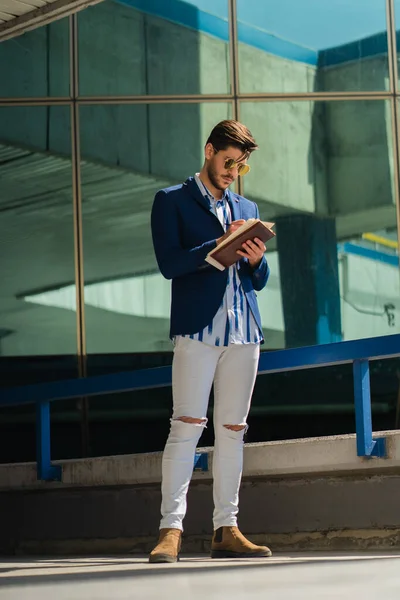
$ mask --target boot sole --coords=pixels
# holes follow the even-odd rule
[[[269,557],[273,555],[271,551],[266,552],[252,553],[242,553],[230,551],[220,550],[211,550],[211,559],[232,558],[230,559],[239,558],[256,558]]]
[[[149,558],[149,563],[172,563],[179,562],[179,556],[175,557],[167,554],[157,554],[159,555],[151,556]]]

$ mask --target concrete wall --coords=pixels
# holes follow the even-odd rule
[[[70,109],[66,106],[6,106],[0,108],[0,141],[13,144],[19,147],[53,153],[60,153],[70,157],[71,151]],[[46,178],[46,172],[41,177]]]
[[[346,340],[383,335],[389,335],[400,331],[400,284],[398,268],[387,264],[375,262],[362,257],[344,254],[339,261],[339,270],[341,278],[341,307],[343,339]],[[389,311],[393,314],[393,322],[391,323],[384,309],[386,303],[395,307]]]
[[[268,93],[307,93],[316,91],[317,67],[308,64],[278,57],[244,43],[239,43],[239,68],[240,90],[243,93],[257,93],[261,92]]]
[[[321,118],[322,105],[307,101],[305,102],[273,102],[243,103],[241,107],[241,118],[255,134],[260,148],[251,158],[253,171],[244,182],[246,195],[257,200],[260,204],[260,212],[266,219],[295,210],[326,213],[328,209],[327,202],[327,185],[326,158],[324,154],[324,122]]]
[[[35,29],[27,34],[16,37],[0,44],[0,70],[2,74],[2,81],[0,91],[1,97],[28,97],[69,96],[69,31],[68,18],[53,23],[49,26]]]
[[[243,532],[256,541],[270,544],[273,550],[304,550],[387,549],[400,547],[400,521],[398,508],[399,474],[399,433],[387,432],[389,453],[387,459],[364,460],[356,457],[354,435],[283,442],[245,445],[244,478],[240,492],[239,524]],[[34,465],[0,465],[0,511],[6,518],[0,532],[0,554],[65,554],[148,552],[157,537],[160,514],[160,483],[161,453],[65,461],[63,483],[36,483]],[[194,473],[188,497],[188,511],[185,523],[183,552],[208,552],[212,531],[212,448],[208,448],[210,471]]]
[[[383,101],[378,102],[362,101],[360,102],[332,102],[325,105],[325,119],[326,149],[328,169],[327,174],[329,185],[329,210],[332,215],[343,215],[377,207],[394,205],[393,178],[393,146],[391,126],[390,104]]]
[[[141,12],[114,2],[104,2],[79,14],[80,91],[84,95],[199,94],[209,93],[216,94],[229,93],[230,84],[228,63],[229,59],[228,45],[222,41],[182,26]],[[185,9],[197,13],[197,8],[185,5]],[[104,39],[113,40],[110,44],[104,45]]]
[[[348,61],[341,64],[335,64],[331,66],[319,68],[317,78],[317,91],[325,91],[329,92],[336,91],[348,92],[353,91],[389,91],[389,83],[388,58],[386,53],[378,56],[363,57],[362,59]]]
[[[283,481],[245,481],[241,490],[240,528],[254,542],[269,545],[273,551],[375,549],[400,549],[400,527],[397,502],[400,478],[396,476],[374,477],[365,478],[353,477],[346,479],[333,477],[312,479],[306,478]],[[91,489],[68,491],[10,492],[2,495],[0,502],[2,513],[8,515],[0,537],[0,554],[5,555],[56,555],[146,553],[152,549],[158,536],[160,497],[158,486],[142,486],[117,489]],[[209,552],[212,530],[212,490],[209,484],[195,483],[188,494],[188,510],[183,541],[183,552]]]

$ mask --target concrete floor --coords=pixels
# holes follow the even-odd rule
[[[361,597],[365,600],[381,597],[387,600],[397,600],[400,596],[400,552],[394,553],[288,554],[276,555],[270,559],[246,560],[211,560],[203,556],[184,556],[179,563],[172,565],[149,565],[144,557],[114,557],[19,559],[0,560],[0,600],[68,600],[96,600],[149,599],[177,600],[181,599],[208,600],[267,598],[271,600],[334,599],[352,599]]]

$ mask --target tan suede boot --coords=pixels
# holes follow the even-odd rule
[[[268,557],[272,555],[271,550],[265,546],[258,546],[247,540],[237,527],[219,527],[214,533],[211,548],[211,558],[243,558]]]
[[[160,533],[158,543],[150,554],[149,559],[149,563],[171,563],[179,561],[179,554],[181,547],[181,537],[182,533],[180,529],[166,528],[164,529],[160,529]]]

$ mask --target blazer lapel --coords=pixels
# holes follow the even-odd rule
[[[228,191],[228,201],[231,211],[232,217],[232,221],[241,219],[242,218],[242,214],[241,205],[239,198],[229,190]]]
[[[212,207],[210,201],[202,194],[196,181],[192,176],[185,181],[184,185],[190,194],[205,210],[212,212]]]
[[[217,219],[212,210],[211,202],[202,194],[196,181],[192,176],[185,181],[184,185],[189,193],[202,207],[213,215]],[[229,190],[227,190],[228,201],[231,211],[232,221],[237,220],[242,218],[242,209],[240,201],[238,197]]]

